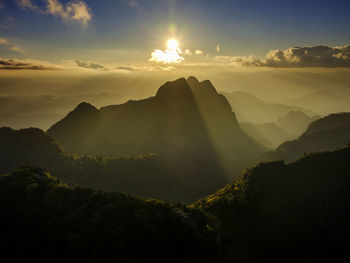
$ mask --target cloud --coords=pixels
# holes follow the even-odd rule
[[[8,40],[4,38],[0,38],[0,44],[8,44]]]
[[[118,70],[132,71],[139,70],[137,68],[126,66],[122,66],[115,68]]]
[[[203,53],[203,51],[201,50],[196,50],[195,53],[197,55],[202,55]]]
[[[216,51],[219,52],[220,52],[220,43],[218,43],[216,47]]]
[[[85,25],[90,21],[92,16],[91,11],[91,10],[84,1],[71,1],[67,2],[65,6],[59,1],[57,0],[47,0],[47,12],[55,16],[60,17],[65,21],[74,20],[78,21]]]
[[[18,4],[21,8],[26,9],[26,8],[31,9],[39,9],[38,6],[37,6],[30,0],[16,0],[17,6]]]
[[[17,53],[25,54],[25,50],[21,47],[17,45],[14,45],[9,48],[11,51],[19,52]]]
[[[56,70],[61,68],[52,65],[46,62],[37,61],[33,60],[26,60],[10,59],[6,59],[0,58],[0,70],[6,70],[4,69],[11,70]]]
[[[121,0],[121,2],[130,6],[131,7],[133,7],[137,8],[141,6],[140,5],[138,1],[136,0]]]
[[[185,49],[184,54],[187,55],[192,55],[192,54],[191,50],[187,49]]]
[[[350,45],[342,47],[333,47],[318,45],[320,46],[302,47],[292,47],[283,51],[279,50],[272,50],[268,52],[264,59],[260,59],[254,56],[242,57],[218,56],[216,57],[216,61],[227,62],[234,64],[246,66],[264,67],[285,68],[314,67],[350,67]]]
[[[0,38],[0,45],[4,45],[8,47],[9,50],[17,52],[23,54],[25,53],[25,50],[17,44],[5,38]]]
[[[91,20],[92,16],[92,12],[86,3],[81,0],[71,0],[65,3],[66,4],[62,3],[58,0],[45,0],[46,4],[46,9],[42,9],[38,6],[31,0],[16,0],[16,2],[21,8],[34,10],[44,14],[49,14],[54,16],[59,17],[65,22],[72,21],[76,21],[81,23],[85,25]]]
[[[164,51],[156,49],[151,54],[151,58],[148,60],[151,62],[157,62],[165,64],[177,63],[181,63],[184,59],[184,58],[180,56],[181,50],[177,49],[170,50],[166,50]]]
[[[90,69],[105,69],[105,67],[103,65],[91,62],[86,62],[79,60],[75,60],[75,63],[80,67]]]

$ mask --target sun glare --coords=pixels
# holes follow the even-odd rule
[[[178,47],[178,41],[174,39],[170,39],[169,41],[168,39],[167,45],[168,49],[172,50],[176,50]]]

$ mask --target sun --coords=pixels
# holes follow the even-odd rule
[[[166,64],[176,63],[180,63],[184,60],[185,60],[182,56],[181,58],[182,51],[180,50],[178,41],[175,39],[169,39],[167,42],[167,49],[163,51],[164,50],[155,49],[151,54],[151,58],[148,60],[161,63]]]
[[[169,50],[177,50],[178,46],[178,41],[175,39],[169,39],[167,43],[167,46]]]

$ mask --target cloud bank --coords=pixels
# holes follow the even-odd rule
[[[105,67],[103,65],[91,62],[85,62],[80,60],[76,60],[75,62],[79,67],[91,69],[104,69]]]
[[[60,69],[57,67],[52,65],[45,62],[38,61],[32,60],[28,60],[8,59],[0,58],[0,70],[55,70]]]
[[[54,16],[59,17],[65,22],[72,21],[76,21],[81,23],[85,25],[91,20],[92,14],[91,10],[86,3],[81,0],[70,0],[64,4],[58,0],[45,0],[46,4],[46,9],[42,9],[38,6],[31,0],[16,0],[16,2],[21,8],[25,9],[29,9],[45,14],[49,14]]]
[[[333,47],[318,45],[320,46],[302,47],[292,47],[283,51],[279,50],[273,50],[269,51],[264,59],[260,59],[254,56],[243,57],[235,56],[236,57],[228,56],[216,56],[215,61],[227,62],[238,65],[248,66],[263,67],[286,68],[313,67],[350,67],[350,44],[343,47]]]

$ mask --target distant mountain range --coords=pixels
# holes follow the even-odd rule
[[[342,112],[346,112],[350,111],[350,106],[347,98],[343,98],[332,93],[327,91],[321,90],[316,91],[303,96],[293,99],[286,100],[285,103],[296,106],[301,107],[307,107],[319,113],[320,114],[327,115],[331,113]]]
[[[278,118],[276,122],[277,126],[278,126],[287,132],[296,136],[300,136],[307,128],[309,124],[315,121],[321,117],[317,115],[311,116],[310,116],[306,114],[301,111],[291,111],[285,115]]]
[[[263,100],[257,97],[250,93],[241,91],[235,91],[230,93],[226,92],[221,92],[228,100],[233,110],[236,114],[237,118],[239,122],[264,123],[276,122],[278,118],[279,118],[293,111],[299,111],[311,116],[317,115],[318,114],[309,109],[300,107],[283,104],[279,104]]]
[[[242,122],[240,125],[244,131],[260,144],[271,150],[274,149],[282,143],[289,140],[295,139],[298,137],[307,129],[308,125],[320,117],[316,115],[312,117],[300,111],[291,111],[277,119],[277,122],[256,123]]]
[[[331,114],[325,117],[315,121],[309,125],[307,129],[298,139],[282,143],[276,150],[267,154],[267,160],[276,160],[280,159],[288,161],[293,161],[299,158],[306,153],[325,151],[333,150],[347,146],[350,141],[350,113],[339,113],[337,114]]]
[[[268,123],[253,123],[243,122],[239,125],[244,131],[256,141],[265,147],[270,150],[274,149],[282,143],[289,140],[296,138],[296,136],[289,133],[283,129],[272,122]]]

